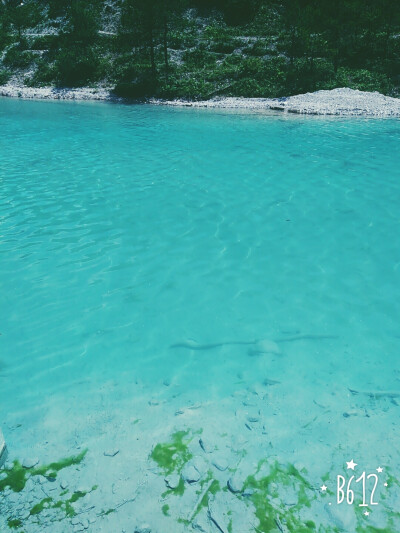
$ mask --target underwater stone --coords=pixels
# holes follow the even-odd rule
[[[7,458],[8,453],[7,452],[7,447],[6,445],[4,436],[0,428],[0,468],[4,464]]]
[[[209,443],[202,438],[200,438],[199,441],[200,446],[205,453],[212,453],[213,449],[211,447]]]
[[[38,464],[39,463],[39,459],[37,458],[24,458],[22,462],[22,467],[26,469],[28,469],[32,468]]]
[[[333,524],[343,530],[347,533],[351,533],[356,531],[357,522],[355,514],[353,508],[350,506],[344,508],[341,506],[330,506],[326,503],[325,508]]]
[[[165,478],[165,482],[168,488],[174,490],[177,488],[178,488],[180,481],[180,475],[174,474],[173,474]]]
[[[151,529],[149,525],[148,524],[144,524],[140,526],[135,527],[134,533],[151,533]]]
[[[104,451],[104,456],[110,457],[114,457],[115,456],[119,453],[119,449],[111,449],[113,450],[108,450]]]
[[[242,491],[243,487],[243,480],[236,474],[235,474],[228,480],[227,485],[229,489],[232,493],[238,493]]]
[[[228,467],[229,465],[228,461],[224,458],[217,458],[219,459],[215,459],[212,464],[213,464],[214,467],[221,471],[225,471]]]
[[[193,483],[197,482],[201,478],[201,474],[200,473],[194,465],[190,463],[186,464],[182,471],[182,478],[188,483]]]
[[[210,529],[209,522],[208,520],[204,519],[202,518],[204,517],[199,517],[192,522],[192,527],[193,529],[201,532],[202,533],[208,533]]]
[[[256,342],[248,349],[248,354],[252,356],[257,355],[261,355],[270,353],[271,354],[279,355],[282,353],[279,347],[276,342],[271,340],[265,339]]]

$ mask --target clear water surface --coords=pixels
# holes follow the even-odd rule
[[[307,405],[334,390],[399,390],[400,312],[400,124],[397,120],[335,119],[88,103],[35,102],[0,100],[0,416],[10,427],[21,420],[45,440],[57,442],[58,433],[66,423],[77,440],[85,440],[71,418],[49,419],[52,403],[78,409],[83,401],[88,410],[102,383],[139,380],[156,394],[164,382],[176,382],[195,399],[219,400],[228,397],[244,381],[255,381],[261,374],[287,384],[295,398],[307,398]],[[395,407],[387,416],[370,422],[369,447],[377,451],[383,438],[387,438],[398,416]],[[259,339],[273,339],[282,347],[282,356],[249,357],[247,344],[225,344]],[[340,444],[340,434],[326,425],[321,434],[328,449]],[[198,350],[170,346],[192,339],[201,345],[217,343],[220,347]],[[27,442],[10,431],[9,446],[22,455]],[[123,400],[115,391],[115,405]],[[288,337],[308,336],[291,342]]]

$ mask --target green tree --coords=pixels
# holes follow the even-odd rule
[[[39,6],[37,3],[31,0],[26,0],[22,2],[18,0],[11,0],[7,5],[9,20],[13,28],[17,31],[19,42],[22,43],[23,31],[38,24],[41,19],[41,14]]]

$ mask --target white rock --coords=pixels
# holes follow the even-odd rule
[[[188,483],[194,483],[198,481],[201,477],[201,476],[200,472],[196,469],[194,465],[192,464],[187,463],[183,469],[182,472],[182,478]]]
[[[272,354],[279,355],[281,354],[281,350],[277,344],[277,343],[271,340],[267,339],[262,340],[258,341],[251,346],[248,351],[249,355],[255,355]]]
[[[135,527],[134,533],[151,533],[151,529],[149,525],[148,524],[144,524],[140,526]]]
[[[110,449],[112,450],[108,450],[104,451],[104,456],[110,457],[114,457],[115,456],[119,453],[119,449]]]
[[[213,460],[212,465],[220,471],[224,471],[228,468],[229,464],[227,460],[225,458],[221,457],[222,458],[217,458]]]
[[[203,438],[200,438],[199,441],[200,446],[205,453],[211,453],[213,452],[213,448],[208,441]]]
[[[232,493],[238,493],[242,491],[243,487],[243,478],[239,475],[236,473],[228,480],[227,485],[229,489]]]
[[[168,488],[172,489],[172,490],[176,489],[179,485],[180,481],[180,475],[174,474],[173,474],[165,478],[165,482]]]
[[[23,458],[22,464],[23,468],[28,469],[32,468],[38,464],[39,463],[39,459],[37,458],[25,458],[24,460]]]
[[[333,504],[330,506],[326,503],[325,508],[333,524],[331,524],[336,526],[346,533],[352,533],[356,530],[357,524],[356,516],[353,507],[346,505],[347,506],[340,505],[340,506]]]

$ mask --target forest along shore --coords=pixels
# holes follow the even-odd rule
[[[400,117],[400,99],[386,96],[376,92],[359,91],[348,88],[339,88],[331,90],[324,90],[287,97],[279,98],[255,98],[223,97],[206,100],[195,101],[180,99],[173,100],[155,99],[155,98],[140,100],[141,103],[179,107],[207,108],[212,109],[232,109],[254,111],[266,111],[271,110],[299,114],[350,116],[389,117]],[[138,101],[121,98],[115,95],[111,89],[78,88],[58,89],[50,87],[32,88],[6,85],[0,87],[0,96],[27,99],[53,100],[100,101],[127,102],[138,103]]]
[[[400,38],[400,5],[392,0],[365,3],[358,0],[339,0],[335,3],[325,0],[152,0],[27,0],[22,2],[3,0],[0,4],[0,85],[20,85],[28,88],[65,87],[82,87],[111,88],[119,97],[206,100],[217,96],[230,97],[276,98],[343,87],[366,91],[376,91],[392,97],[400,97]]]

